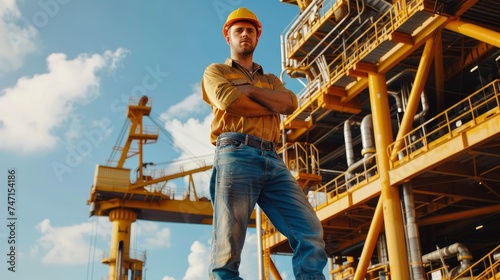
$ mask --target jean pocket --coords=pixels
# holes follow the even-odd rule
[[[241,141],[233,139],[221,139],[218,145],[218,151],[223,152],[233,151],[236,150],[241,149],[244,145],[245,144]]]

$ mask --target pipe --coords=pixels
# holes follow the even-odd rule
[[[493,259],[496,261],[500,260],[500,252],[495,253],[493,255]]]
[[[363,150],[362,148],[361,154],[364,156],[368,154],[371,155],[375,152],[375,146],[373,138],[373,125],[372,121],[371,114],[367,114],[363,119],[361,123],[361,128],[362,144]]]
[[[297,18],[288,31],[283,35],[283,32],[280,36],[282,43],[282,49],[283,47],[282,56],[282,66],[284,70],[288,65],[286,55],[286,42],[289,41],[290,35],[294,33],[299,31],[303,24],[301,24],[303,21],[309,17],[309,11],[312,10],[312,7],[321,3],[324,0],[316,0],[315,2],[310,4],[303,12],[299,14]],[[300,29],[299,27],[300,24]]]
[[[425,91],[422,91],[421,96],[421,100],[422,110],[414,116],[414,121],[421,118],[425,117],[427,114],[429,109],[429,105],[428,100],[426,96]]]
[[[386,238],[385,240],[385,235],[382,231],[382,233],[380,233],[377,243],[377,248],[378,260],[379,264],[388,262],[387,247]]]
[[[353,18],[351,20],[342,30],[343,31],[338,32],[336,36],[327,44],[313,60],[311,60],[309,64],[314,63],[318,57],[324,54],[333,43],[339,38],[340,34],[344,34],[347,29],[359,19],[363,14],[365,10],[365,6],[364,1],[361,1],[362,7],[361,11],[358,10],[357,15]],[[340,27],[343,23],[343,22],[348,20],[350,17],[346,16],[336,24],[334,28],[325,35],[323,37],[309,53],[313,53],[317,48],[324,45],[323,43],[333,32],[337,30],[337,27]],[[350,1],[347,1],[347,15],[351,14],[351,8]],[[299,64],[301,64],[309,60],[309,55],[306,55]],[[342,45],[338,45],[340,46],[332,52],[336,53],[339,49],[343,47]],[[289,36],[290,31],[286,33],[286,38],[290,37]],[[356,1],[358,8],[359,6],[358,1]],[[355,32],[362,27],[360,26]]]
[[[390,91],[388,91],[388,94],[395,99],[397,110],[398,114],[399,113],[403,112],[403,107],[401,99],[398,92]]]
[[[328,259],[329,267],[329,271],[331,272],[334,268],[333,258],[329,257]],[[331,274],[333,273],[328,273],[329,275],[330,280],[334,280],[334,276]]]
[[[454,277],[470,267],[472,258],[471,254],[467,247],[460,243],[456,243],[449,246],[432,252],[422,256],[422,260],[424,263],[428,263],[432,261],[440,260],[441,258],[446,259],[452,257],[456,255],[459,262],[460,260],[460,265],[449,271],[450,277]]]
[[[413,194],[412,187],[409,183],[405,183],[402,188],[403,194],[403,203],[404,211],[406,222],[406,230],[408,246],[409,254],[409,259],[411,270],[413,276],[413,280],[424,280],[426,279],[424,270],[421,259],[421,246],[420,246],[418,226],[416,220],[416,215],[415,211],[414,198]]]
[[[344,136],[346,151],[346,156],[347,166],[350,167],[354,162],[354,156],[352,140],[352,135],[350,125],[350,121],[349,119],[344,122]]]
[[[346,171],[346,183],[353,177],[352,173],[360,167],[372,164],[373,157],[371,157],[375,152],[373,137],[373,126],[372,121],[371,114],[367,114],[363,119],[361,123],[361,128],[362,146],[363,148],[361,152],[363,158],[354,163],[354,158],[352,144],[352,138],[349,121],[344,122],[344,131],[346,146],[346,155],[348,167]],[[349,186],[349,182],[347,185]]]
[[[258,272],[258,279],[260,280],[265,280],[264,263],[263,259],[264,257],[262,233],[262,220],[261,209],[257,204],[256,207],[256,222],[257,244],[257,250]]]
[[[414,121],[418,119],[427,115],[429,109],[429,105],[428,100],[426,96],[425,91],[422,91],[421,96],[421,102],[422,110],[414,116]],[[397,112],[401,112],[405,111],[403,106],[401,97],[397,96],[400,94],[398,92],[390,91],[387,92],[395,99],[397,107]],[[388,86],[393,82],[403,75],[407,74],[408,73],[413,73],[413,78],[417,71],[414,69],[409,68],[402,71],[394,76],[390,79],[388,80],[387,84]]]

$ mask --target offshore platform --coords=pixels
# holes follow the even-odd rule
[[[305,87],[298,93],[299,107],[293,114],[282,119],[281,126],[283,137],[279,153],[300,184],[322,223],[329,261],[329,279],[382,279],[405,280],[469,279],[486,280],[500,279],[500,1],[493,0],[280,0],[298,7],[298,15],[286,28],[281,37],[283,75],[299,80]],[[201,224],[212,225],[212,208],[208,198],[198,196],[192,175],[211,169],[211,162],[202,162],[190,169],[158,170],[143,161],[143,145],[158,141],[158,128],[145,125],[142,119],[151,113],[151,100],[144,96],[131,101],[128,108],[129,130],[122,147],[116,148],[115,160],[108,165],[98,165],[88,201],[93,216],[108,216],[113,225],[111,248],[101,261],[109,266],[109,280],[143,279],[144,253],[130,247],[130,226],[137,220]],[[272,254],[291,254],[287,241],[266,218],[257,213],[251,223],[261,235],[261,272],[255,279],[282,279],[271,258]],[[166,181],[188,177],[188,191],[179,197],[166,188]],[[138,157],[137,169],[133,170],[124,167],[125,160]]]

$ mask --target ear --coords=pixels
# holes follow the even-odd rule
[[[230,37],[228,34],[225,38],[228,45],[230,44]]]

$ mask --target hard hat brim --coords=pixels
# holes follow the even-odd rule
[[[227,35],[228,30],[234,23],[244,21],[251,23],[256,27],[257,33],[257,37],[260,37],[262,30],[261,24],[259,21],[249,18],[237,18],[239,19],[234,19],[229,21],[225,23],[222,29],[223,36],[226,37]]]

